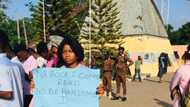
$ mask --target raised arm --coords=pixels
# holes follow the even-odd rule
[[[125,55],[125,61],[130,63],[127,65],[130,66],[135,63],[132,61],[132,59]]]
[[[178,69],[172,78],[170,82],[169,88],[171,92],[179,83],[181,78],[181,74]]]

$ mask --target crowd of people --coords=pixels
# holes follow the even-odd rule
[[[12,47],[9,45],[9,41],[8,37],[5,32],[4,32],[0,30],[0,69],[1,67],[0,76],[0,107],[33,107],[33,90],[35,86],[35,84],[33,78],[33,70],[38,68],[45,67],[49,68],[50,67],[57,67],[61,68],[64,67],[77,69],[75,68],[83,69],[84,71],[89,69],[87,67],[81,64],[84,58],[84,53],[83,49],[79,43],[75,40],[71,38],[67,38],[67,37],[63,39],[59,46],[51,46],[51,49],[48,49],[47,44],[43,42],[40,42],[36,47],[37,53],[34,49],[30,48],[27,48],[25,45],[21,44],[17,44]]]
[[[8,37],[4,31],[0,31],[0,68],[3,68],[0,72],[0,107],[32,107],[33,97],[33,89],[35,88],[35,84],[33,78],[33,70],[43,67],[56,67],[60,68],[64,67],[69,68],[77,68],[86,70],[90,69],[86,66],[85,66],[83,61],[84,57],[84,51],[79,42],[76,40],[66,36],[58,46],[52,45],[49,50],[46,42],[41,42],[36,45],[36,52],[33,48],[28,48],[23,44],[16,44],[12,47],[10,46]],[[122,102],[126,100],[126,70],[130,68],[127,68],[134,63],[128,56],[124,54],[124,48],[120,46],[119,50],[118,55],[114,63],[109,54],[107,54],[106,59],[103,63],[103,76],[102,80],[103,80],[104,87],[107,87],[107,92],[111,99],[116,100],[121,98]],[[117,85],[117,91],[115,96],[113,96],[111,79],[112,81],[112,71],[114,65],[116,72],[115,78]],[[120,87],[121,89],[120,83],[124,91],[122,95],[120,95]],[[128,63],[127,65],[126,60]]]
[[[33,48],[28,48],[22,44],[17,44],[12,47],[9,45],[9,41],[8,37],[4,31],[0,30],[0,69],[1,67],[0,74],[0,107],[32,107],[33,95],[33,90],[35,87],[35,83],[34,83],[32,71],[37,68],[45,67],[49,68],[50,67],[55,67],[62,68],[62,67],[78,69],[89,70],[88,66],[85,66],[83,61],[85,56],[84,55],[84,51],[82,47],[78,41],[69,37],[65,37],[62,41],[58,46],[52,45],[50,49],[48,48],[47,43],[43,42],[38,43],[36,47],[36,52]],[[125,54],[125,50],[123,47],[119,47],[117,56],[115,61],[112,60],[110,53],[105,54],[105,59],[102,63],[102,78],[104,90],[105,90],[108,97],[112,100],[118,100],[125,101],[127,100],[126,91],[126,77],[129,71],[129,67],[134,63],[135,64],[135,73],[132,79],[135,82],[137,75],[140,82],[142,81],[141,76],[141,69],[140,65],[144,63],[141,56],[138,56],[138,59],[134,62],[129,58],[129,56]],[[185,92],[188,86],[190,79],[190,72],[189,74],[190,66],[190,46],[188,46],[187,50],[183,56],[185,64],[180,67],[176,72],[173,77],[171,81],[170,86],[171,95],[174,100],[174,107],[181,107],[183,96],[185,96]],[[167,66],[170,64],[167,53],[161,53],[159,57],[159,68],[158,77],[160,78],[160,82],[162,81],[162,77],[167,71]],[[112,79],[116,80],[116,92],[113,92],[112,85]],[[113,76],[113,69],[117,72]],[[121,88],[123,89],[122,93],[120,92]]]

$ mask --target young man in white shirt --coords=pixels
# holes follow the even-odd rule
[[[9,49],[8,37],[7,36],[4,32],[0,30],[0,69],[1,67],[0,74],[0,107],[23,107],[24,102],[23,101],[23,90],[21,74],[20,68],[16,64],[11,62],[6,55],[6,54]]]
[[[28,49],[25,48],[27,47],[23,44],[19,44],[15,46],[16,49],[14,50],[17,56],[21,62],[24,69],[26,79],[25,77],[25,80],[23,81],[24,85],[23,83],[24,93],[24,107],[29,107],[30,104],[33,96],[32,93],[33,87],[34,89],[34,84],[32,83],[34,83],[32,79],[33,78],[32,71],[34,69],[38,68],[38,64],[34,56],[29,54]]]

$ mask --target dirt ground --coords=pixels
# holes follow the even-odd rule
[[[171,73],[164,75],[163,82],[161,83],[158,82],[158,78],[147,78],[141,83],[136,81],[134,82],[128,81],[127,84],[127,101],[123,102],[119,100],[109,100],[107,96],[100,97],[100,107],[170,107],[172,106],[172,102],[170,98],[169,87],[169,82],[173,74]],[[113,83],[114,90],[115,92],[115,83]]]

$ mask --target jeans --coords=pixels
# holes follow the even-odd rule
[[[136,78],[137,75],[140,82],[141,80],[140,69],[135,69],[135,73],[133,77],[133,80],[137,79]]]

